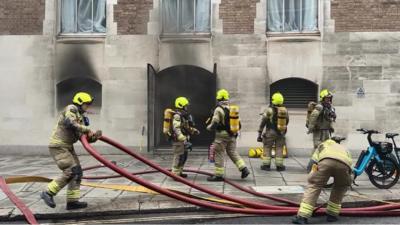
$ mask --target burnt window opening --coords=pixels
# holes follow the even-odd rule
[[[318,101],[318,86],[316,83],[300,78],[288,78],[280,80],[275,82],[270,85],[270,97],[276,92],[280,92],[284,97],[284,105],[288,108],[307,108],[307,106],[310,101],[314,101],[314,102]]]
[[[62,110],[66,105],[72,104],[72,100],[75,94],[79,92],[85,92],[89,94],[94,97],[94,101],[92,105],[93,107],[100,108],[102,104],[102,84],[97,81],[93,79],[89,78],[69,78],[71,79],[64,80],[60,82],[56,85],[56,100],[57,110]]]

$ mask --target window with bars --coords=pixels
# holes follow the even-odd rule
[[[60,4],[60,33],[64,34],[95,33],[106,33],[106,0],[59,0]]]
[[[211,0],[162,0],[162,11],[161,9],[162,17],[162,34],[180,34],[184,33],[188,34],[201,33],[210,33],[210,24],[211,4]]]
[[[318,0],[268,0],[267,11],[267,32],[279,32],[310,33],[318,31]]]
[[[308,80],[300,78],[284,78],[286,79],[279,80],[275,82],[270,85],[270,96],[279,91],[283,95],[285,100],[284,105],[288,108],[307,108],[309,102],[311,101],[318,102],[318,85]]]

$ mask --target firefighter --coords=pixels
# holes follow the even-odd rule
[[[352,175],[352,160],[350,152],[346,148],[339,144],[342,139],[337,137],[333,137],[321,143],[315,151],[312,158],[317,164],[314,165],[312,170],[309,175],[308,180],[308,185],[303,197],[297,216],[291,221],[295,224],[304,224],[308,223],[308,220],[312,215],[314,208],[322,189],[326,184],[331,176],[335,179],[326,210],[328,223],[337,221],[341,208],[341,203],[344,196],[351,184],[352,180],[351,173]]]
[[[318,147],[320,143],[330,138],[332,133],[334,132],[333,125],[336,119],[335,108],[332,106],[333,94],[326,89],[325,89],[320,92],[320,103],[316,105],[310,116],[308,127],[308,133],[313,133],[313,138],[314,150]]]
[[[319,144],[328,139],[329,139],[334,131],[333,124],[335,122],[336,118],[335,108],[332,106],[333,94],[326,89],[325,89],[320,92],[320,103],[315,106],[310,115],[308,121],[308,134],[313,133],[313,150],[311,156],[315,150],[319,145]],[[310,171],[311,167],[314,162],[310,160],[307,167],[308,172]]]
[[[83,174],[79,159],[74,149],[73,144],[77,142],[83,134],[88,135],[89,142],[95,142],[103,133],[99,130],[94,133],[90,130],[88,118],[85,115],[85,113],[93,102],[93,98],[88,93],[80,92],[74,95],[72,102],[74,103],[65,107],[61,113],[50,139],[49,150],[50,154],[55,161],[59,169],[62,170],[62,175],[56,179],[52,180],[48,185],[46,190],[41,193],[41,197],[48,206],[55,209],[56,204],[53,198],[61,189],[68,185],[67,192],[67,203],[66,208],[67,210],[78,209],[87,207],[87,202],[79,202],[80,194],[80,188],[81,178]]]
[[[284,165],[283,148],[285,144],[285,135],[287,131],[287,127],[289,120],[287,109],[283,106],[284,98],[281,93],[278,92],[273,94],[271,99],[272,105],[268,107],[262,115],[262,119],[259,127],[257,142],[263,142],[264,148],[262,160],[261,170],[269,171],[271,164],[271,155],[272,147],[275,143],[276,149],[275,163],[277,171],[283,171],[286,169]],[[263,134],[264,128],[266,128]]]
[[[183,173],[183,168],[186,162],[188,156],[188,152],[192,147],[190,140],[191,135],[200,135],[200,131],[193,127],[194,123],[192,120],[192,116],[188,113],[188,109],[189,102],[187,98],[183,97],[178,97],[175,101],[175,110],[173,114],[172,125],[172,142],[174,157],[173,156],[172,172],[177,175],[186,178],[188,175]]]
[[[208,181],[224,181],[224,152],[226,152],[230,158],[235,164],[241,173],[241,178],[243,179],[247,177],[250,173],[246,166],[244,161],[240,156],[236,150],[236,140],[240,126],[240,121],[238,116],[234,117],[230,117],[230,112],[234,112],[231,110],[237,110],[232,107],[230,111],[229,99],[229,95],[228,90],[222,89],[217,92],[216,98],[218,102],[213,112],[211,120],[206,129],[210,131],[216,130],[215,139],[213,143],[215,155],[215,174],[207,178]],[[231,129],[236,126],[238,128]]]

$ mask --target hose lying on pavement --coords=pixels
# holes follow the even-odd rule
[[[224,182],[236,188],[249,194],[260,197],[265,198],[278,202],[287,204],[293,206],[299,207],[299,203],[287,199],[276,197],[271,195],[258,192],[255,191],[249,188],[246,188],[236,183],[224,178]],[[107,176],[83,176],[82,179],[96,180],[97,179],[106,179],[123,177],[120,175],[109,175]],[[214,174],[204,171],[189,169],[184,169],[183,172],[186,172],[200,174],[208,176],[212,176]],[[142,171],[131,173],[134,175],[142,175],[146,174],[159,173],[159,171],[155,170],[151,170],[153,171]],[[97,166],[93,166],[93,168],[87,169],[85,170],[90,170],[96,168],[104,167],[104,165],[99,165]],[[171,171],[170,169],[166,169],[166,170]]]
[[[372,201],[377,201],[381,203],[385,203],[384,205],[378,206],[374,206],[358,208],[344,208],[341,210],[352,210],[356,211],[363,210],[368,210],[372,211],[379,210],[389,210],[398,209],[400,205],[400,203],[383,201],[375,200]],[[278,197],[276,197],[262,193],[257,192],[246,188],[226,179],[225,180],[227,183],[230,182],[235,185],[236,185],[242,189],[246,192],[250,194],[255,193],[254,195],[261,197],[265,196],[266,195],[268,199],[275,200],[272,198],[276,198]],[[117,178],[124,177],[121,175],[107,175],[105,176],[83,176],[82,179],[104,179]],[[214,174],[208,172],[189,169],[184,169],[183,172],[188,172],[202,174],[210,176]],[[133,175],[143,175],[148,174],[157,173],[160,171],[156,171],[152,170],[153,171],[142,171],[131,173]],[[292,201],[287,199],[281,198],[279,198],[275,201],[285,203],[285,201],[290,202],[294,202]],[[317,210],[321,208],[326,204],[324,204],[314,209]],[[101,165],[96,168],[103,167],[105,165]],[[353,197],[357,197],[359,196],[355,196]]]
[[[228,195],[220,193],[200,185],[197,185],[190,181],[181,177],[176,175],[168,170],[165,169],[138,154],[137,154],[126,147],[115,141],[107,137],[103,136],[99,139],[111,145],[133,157],[139,160],[158,171],[172,178],[176,181],[178,181],[200,191],[201,191],[219,198],[238,203],[248,207],[259,209],[297,209],[297,207],[279,206],[267,204],[262,203],[254,201],[250,201]],[[81,136],[81,141],[87,151],[88,147],[92,147],[85,138],[85,136]]]
[[[33,214],[31,210],[14,194],[9,188],[4,178],[0,176],[0,187],[3,191],[8,197],[18,208],[24,215],[28,223],[29,222],[31,224],[39,224]]]
[[[241,209],[224,206],[188,198],[184,196],[171,192],[144,180],[113,164],[104,158],[87,142],[86,137],[82,136],[81,140],[85,148],[90,154],[107,167],[129,179],[132,181],[144,186],[150,189],[181,201],[200,206],[230,212],[268,215],[293,215],[297,213],[297,208],[293,207],[277,207],[273,205],[262,204],[262,207],[270,207],[268,208],[249,208]],[[342,209],[341,215],[348,216],[400,216],[400,211],[387,211],[390,210],[400,209],[400,204],[388,204],[390,205],[385,205],[369,207],[353,208],[346,208]],[[203,189],[207,190],[203,192],[215,193],[214,191],[200,187],[162,168],[141,156],[133,152],[124,146],[106,137],[100,137],[101,140],[112,145],[152,167],[169,176],[183,183],[193,187],[199,190]],[[239,203],[239,201],[246,203],[247,206],[252,205],[248,201],[228,196],[228,198],[223,198],[227,196],[219,193],[214,196],[216,196],[231,201]],[[325,209],[321,209],[316,212],[317,216],[325,213]]]
[[[297,207],[287,207],[253,202],[231,196],[225,195],[195,184],[185,179],[178,176],[137,154],[120,144],[106,137],[101,137],[100,140],[112,145],[120,150],[152,167],[158,171],[144,171],[132,174],[124,169],[117,166],[115,162],[107,160],[103,157],[89,144],[85,135],[81,137],[81,141],[85,149],[102,164],[83,169],[88,170],[106,166],[120,175],[108,176],[102,176],[102,179],[122,176],[153,191],[184,202],[202,207],[228,212],[245,214],[268,215],[285,216],[297,214]],[[223,199],[220,200],[207,199],[168,189],[162,188],[136,176],[140,174],[154,173],[159,171],[172,178],[196,189]],[[14,183],[31,181],[40,182],[48,182],[49,178],[33,176],[29,177],[13,177],[5,179],[0,176],[0,187],[11,200],[21,211],[30,224],[38,224],[33,214],[26,205],[15,196],[7,186],[7,182]],[[368,217],[391,216],[400,216],[400,204],[387,204],[378,206],[354,208],[343,208],[341,212],[342,216],[363,216]],[[267,198],[279,202],[297,206],[298,204],[286,199],[272,196],[257,192],[243,187],[228,180],[224,181],[241,190],[258,196]],[[202,174],[209,176],[213,174],[207,172],[194,170],[186,170],[184,171]],[[325,215],[326,209],[322,208],[315,210],[316,215]],[[86,179],[91,178],[99,179],[99,177],[85,177]],[[237,208],[244,206],[252,207],[254,208]],[[114,188],[112,187],[104,187],[107,188]]]

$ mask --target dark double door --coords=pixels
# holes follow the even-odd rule
[[[172,146],[167,141],[162,133],[163,119],[165,108],[173,108],[175,99],[181,96],[188,98],[190,102],[189,111],[193,116],[196,124],[196,128],[200,130],[201,134],[192,138],[192,142],[195,148],[207,148],[213,139],[214,134],[206,130],[205,122],[215,105],[216,83],[216,71],[215,66],[213,73],[207,70],[196,66],[186,65],[182,65],[170,67],[158,72],[149,64],[148,68],[148,142],[149,150],[153,150],[169,148]]]

